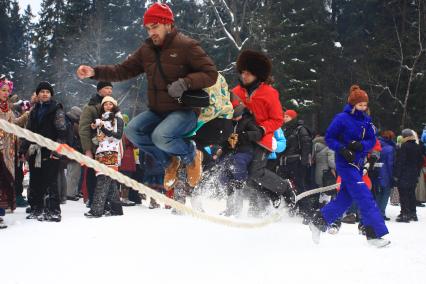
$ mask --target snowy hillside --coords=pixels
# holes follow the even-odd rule
[[[87,219],[82,215],[86,210],[82,202],[70,202],[62,207],[64,220],[60,223],[48,223],[25,219],[25,214],[22,208],[5,218],[9,228],[0,232],[2,247],[0,263],[2,284],[30,284],[123,283],[322,283],[425,283],[426,251],[425,239],[426,233],[426,209],[418,208],[419,222],[406,224],[387,222],[391,233],[388,237],[393,242],[389,248],[379,249],[368,246],[364,238],[358,234],[356,225],[344,224],[338,235],[323,234],[320,245],[314,245],[311,240],[309,228],[301,224],[301,219],[286,217],[280,222],[257,230],[238,229],[212,224],[185,216],[176,216],[163,209],[149,210],[142,206],[125,209],[125,216],[94,219]],[[388,206],[388,216],[394,220],[400,207]]]

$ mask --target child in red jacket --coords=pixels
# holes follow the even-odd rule
[[[272,66],[270,61],[263,53],[250,50],[245,50],[239,56],[237,62],[237,70],[241,76],[239,85],[232,90],[234,95],[233,103],[234,107],[242,103],[254,117],[256,123],[263,132],[260,140],[256,142],[253,153],[253,157],[249,169],[249,180],[253,182],[257,186],[261,186],[265,189],[282,196],[288,196],[293,194],[289,181],[282,178],[266,168],[269,154],[276,149],[276,143],[273,137],[275,131],[282,126],[284,119],[278,91],[269,84],[271,81],[271,72]]]

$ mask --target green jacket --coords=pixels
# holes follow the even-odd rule
[[[80,119],[79,128],[79,132],[81,143],[83,150],[83,154],[90,149],[95,154],[97,146],[92,142],[92,138],[96,137],[96,130],[91,129],[91,123],[93,123],[96,119],[100,117],[102,97],[97,94],[91,98],[88,104],[84,106]]]

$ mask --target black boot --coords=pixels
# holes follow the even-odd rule
[[[111,202],[111,216],[119,216],[123,215],[123,210],[121,202],[117,202],[113,201],[115,202]]]
[[[409,223],[411,218],[410,217],[409,215],[405,214],[401,214],[396,218],[396,222],[400,222]]]
[[[312,238],[314,243],[319,244],[320,240],[320,236],[321,232],[325,232],[327,230],[328,226],[320,211],[316,211],[313,216],[310,223],[309,222],[309,227],[312,233]]]
[[[366,230],[365,226],[360,223],[358,225],[358,230],[360,235],[366,235]]]
[[[414,221],[417,222],[418,220],[417,214],[416,213],[412,213],[410,216],[410,221]]]

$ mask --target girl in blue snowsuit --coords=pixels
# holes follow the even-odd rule
[[[314,241],[319,243],[319,236],[321,231],[325,231],[330,224],[339,219],[352,203],[354,200],[358,205],[361,212],[362,222],[366,228],[366,235],[371,244],[378,246],[385,246],[391,242],[380,238],[388,233],[383,217],[370,191],[362,179],[363,173],[363,167],[368,152],[372,149],[376,142],[375,131],[371,119],[366,113],[368,101],[368,96],[365,91],[361,90],[357,85],[351,87],[347,105],[345,106],[344,111],[335,117],[328,129],[325,137],[328,147],[335,151],[336,155],[336,169],[342,180],[340,190],[336,198],[316,213],[310,225],[313,235]]]

